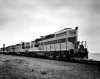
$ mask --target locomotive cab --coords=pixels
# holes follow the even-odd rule
[[[86,41],[81,41],[83,42],[79,42],[78,49],[78,56],[82,58],[86,58],[87,59],[88,58],[88,54],[87,45]]]

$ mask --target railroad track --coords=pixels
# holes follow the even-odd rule
[[[77,60],[73,59],[69,61],[72,62],[84,64],[96,65],[100,66],[100,61],[93,60],[89,59],[75,59]]]

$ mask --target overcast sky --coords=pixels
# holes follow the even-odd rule
[[[100,0],[0,0],[0,48],[4,42],[7,46],[10,45],[15,44],[24,41],[30,41],[40,36],[46,35],[57,31],[66,27],[69,28],[69,27],[74,28],[76,27],[74,26],[79,26],[79,40],[86,40],[88,44],[89,51],[95,52],[99,52],[100,50],[100,11]]]

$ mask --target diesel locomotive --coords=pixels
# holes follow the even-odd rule
[[[61,30],[54,33],[48,35],[42,36],[41,37],[34,40],[35,41],[27,42],[22,42],[18,44],[14,45],[13,45],[6,47],[1,48],[1,53],[8,54],[18,55],[31,56],[41,56],[49,58],[58,59],[71,59],[76,58],[87,59],[88,57],[88,52],[86,44],[86,41],[81,41],[83,42],[78,41],[78,27],[73,28],[75,29],[69,28],[65,28]]]

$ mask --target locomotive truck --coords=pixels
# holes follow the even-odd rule
[[[81,41],[83,42],[78,41],[78,27],[73,28],[75,29],[69,28],[65,28],[61,30],[54,33],[48,35],[42,36],[41,37],[34,40],[35,41],[27,42],[22,42],[18,44],[10,46],[3,48],[1,48],[1,52],[5,54],[23,55],[26,56],[41,56],[49,58],[58,59],[71,59],[76,58],[87,59],[88,57],[88,52],[86,44],[86,41]]]

